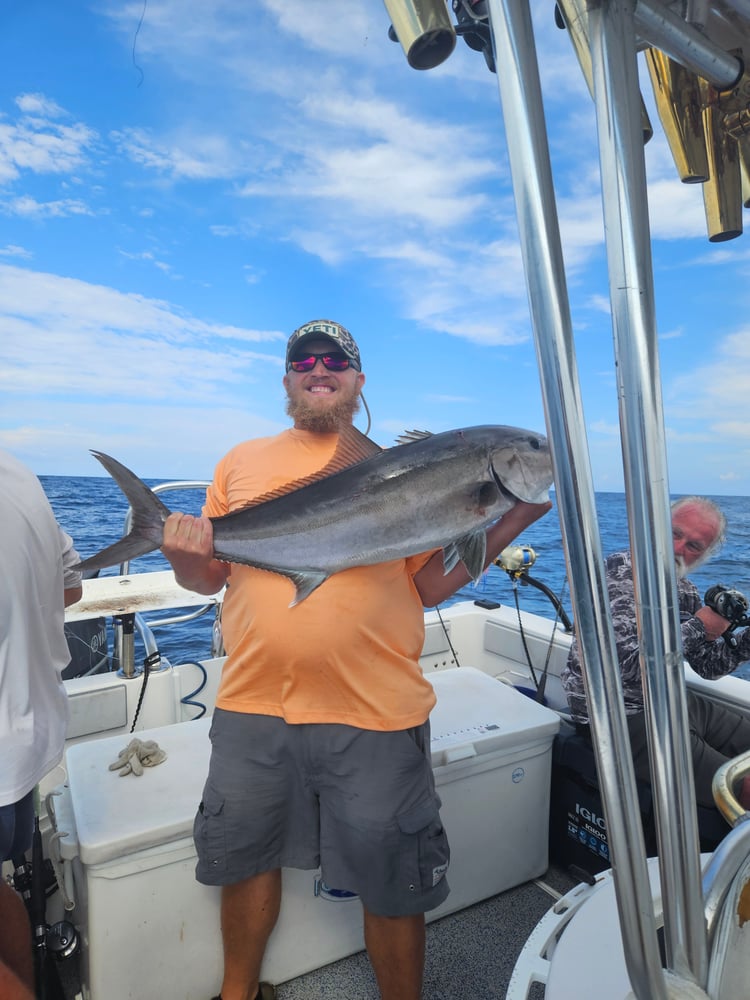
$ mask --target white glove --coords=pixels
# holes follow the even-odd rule
[[[144,767],[152,767],[158,765],[166,759],[167,755],[165,751],[161,749],[155,741],[151,740],[142,741],[136,738],[132,740],[120,753],[116,761],[109,765],[109,770],[118,771],[121,777],[131,773],[137,776],[143,775]]]

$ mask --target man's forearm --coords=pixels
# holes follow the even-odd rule
[[[179,571],[175,568],[175,578],[178,584],[185,589],[201,594],[210,595],[218,592],[225,585],[228,574],[228,568],[226,564],[217,560],[213,559],[200,570],[196,567]]]
[[[471,577],[461,561],[448,574],[444,573],[442,552],[438,552],[430,560],[413,578],[424,607],[434,607],[452,595],[459,589],[471,581]],[[551,507],[551,503],[537,504],[529,504],[519,502],[499,519],[486,529],[486,551],[484,568],[527,527],[545,514]]]

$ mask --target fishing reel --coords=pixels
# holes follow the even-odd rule
[[[519,576],[528,570],[536,562],[536,552],[529,546],[512,546],[505,548],[495,560],[493,560],[493,564],[504,570],[513,576]]]
[[[730,634],[737,628],[750,625],[749,605],[746,597],[739,591],[717,583],[706,591],[704,597],[704,604],[729,622],[729,626],[723,635],[726,642],[732,646],[736,646],[736,640]]]
[[[530,585],[545,595],[552,604],[567,634],[572,632],[572,623],[564,608],[560,599],[547,585],[529,575],[527,571],[536,562],[537,556],[535,551],[529,545],[518,545],[505,548],[498,557],[492,560],[492,564],[504,570],[510,578],[515,592],[519,581],[522,586]]]

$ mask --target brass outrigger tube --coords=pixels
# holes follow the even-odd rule
[[[750,5],[744,0],[697,3],[683,0],[687,18],[694,12],[692,20],[683,19],[671,9],[676,4],[664,4],[654,0],[639,0],[634,5],[639,47],[644,50],[658,114],[682,183],[702,183],[708,240],[712,242],[726,241],[743,234],[742,209],[750,206],[750,73],[743,68],[750,63],[750,53],[732,47],[740,31],[750,32]],[[384,0],[396,35],[413,69],[435,68],[452,54],[457,37],[444,0]],[[593,88],[588,33],[588,0],[557,0],[558,22],[567,29],[590,92]],[[487,19],[484,0],[452,0],[453,10],[479,24]],[[641,99],[641,120],[644,142],[651,138],[652,128],[645,105]]]

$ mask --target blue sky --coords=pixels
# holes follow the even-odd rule
[[[6,83],[0,97],[0,443],[41,474],[100,475],[89,448],[110,453],[145,477],[205,478],[223,452],[240,440],[286,427],[282,381],[285,340],[296,325],[326,316],[347,325],[361,345],[374,440],[389,446],[400,431],[501,423],[544,430],[544,417],[518,242],[496,79],[461,39],[448,62],[428,73],[410,70],[399,46],[387,40],[388,16],[380,0],[265,0],[147,1],[26,0],[3,9],[0,54]],[[750,495],[749,236],[719,246],[707,242],[700,187],[680,185],[654,111],[656,134],[646,151],[671,491]],[[552,0],[533,2],[587,429],[597,490],[623,489],[593,107],[568,39],[554,24]],[[642,90],[650,109],[654,105],[644,74]]]

